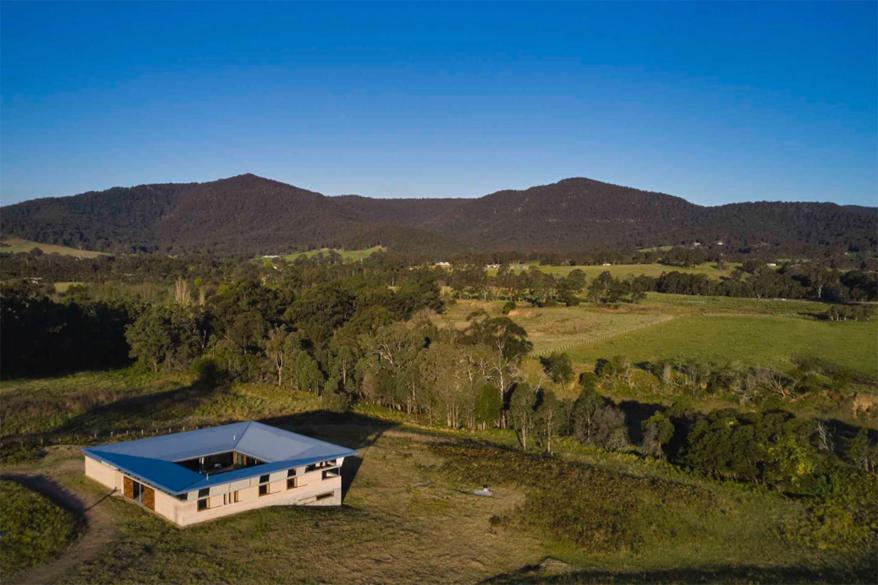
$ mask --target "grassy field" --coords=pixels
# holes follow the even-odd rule
[[[563,351],[569,355],[577,372],[591,371],[596,360],[621,355],[635,363],[670,358],[693,358],[721,365],[736,364],[791,370],[794,356],[815,356],[846,367],[878,381],[878,322],[831,322],[815,318],[826,311],[826,305],[814,302],[656,294],[651,292],[642,304],[605,307],[585,303],[575,307],[553,307],[537,308],[521,306],[508,315],[525,328],[534,344],[534,355],[523,364],[523,370],[530,383],[547,385],[560,396],[573,397],[580,391],[575,384],[561,385],[547,381],[536,357],[554,351]],[[852,410],[847,401],[813,397],[786,406],[801,415],[828,417],[851,420]],[[657,385],[655,377],[637,371],[637,383],[613,398],[670,404],[676,398]],[[459,301],[438,318],[439,322],[460,328],[466,325],[466,315],[479,308],[499,316],[502,302]],[[702,410],[737,405],[712,395],[693,398],[693,406]],[[870,426],[878,426],[878,421],[871,420]]]
[[[56,505],[45,497],[13,481],[0,479],[0,536],[0,572],[3,576],[3,580],[10,583],[24,570],[47,561],[56,556],[72,541],[76,534],[77,522],[73,514]]]
[[[330,252],[336,252],[341,256],[344,262],[358,262],[370,256],[375,253],[385,251],[384,246],[375,246],[370,248],[349,250],[343,249],[324,248],[300,252],[296,252],[283,256],[284,260],[292,261],[302,257],[306,258],[310,258],[319,254],[327,254]]]
[[[692,357],[721,363],[740,362],[747,365],[789,368],[794,355],[819,356],[867,375],[878,377],[878,322],[831,322],[815,318],[826,311],[826,305],[812,302],[669,295],[651,293],[642,304],[603,307],[585,303],[575,307],[553,307],[535,308],[523,306],[510,312],[509,316],[525,328],[534,344],[534,353],[540,355],[553,351],[566,351],[576,360],[585,364],[598,358],[625,355],[635,361],[677,357]],[[502,302],[459,301],[439,318],[449,325],[464,327],[468,313],[478,309],[485,309],[497,315]]]
[[[13,237],[2,239],[3,246],[0,246],[0,253],[12,253],[29,252],[35,248],[39,248],[45,253],[50,254],[54,253],[57,254],[73,256],[83,258],[93,258],[99,256],[105,255],[104,253],[68,247],[36,242]]]
[[[791,358],[797,355],[819,357],[878,379],[878,329],[873,322],[846,322],[838,323],[791,317],[755,315],[717,315],[682,316],[633,333],[577,346],[570,351],[571,357],[579,361],[593,361],[599,358],[623,355],[634,361],[653,361],[664,358],[687,357],[723,364],[735,362],[751,365],[769,366],[785,370],[793,366]]]
[[[46,565],[43,572],[58,583],[315,583],[471,583],[494,578],[514,583],[523,570],[577,575],[576,579],[600,582],[654,576],[657,583],[665,570],[688,571],[689,580],[740,582],[740,573],[752,576],[745,581],[780,580],[795,573],[819,580],[835,562],[822,553],[789,543],[783,536],[783,525],[804,513],[799,503],[780,494],[698,479],[663,463],[562,444],[560,458],[550,459],[510,450],[511,434],[498,430],[476,433],[430,430],[373,407],[341,415],[324,411],[315,397],[252,384],[200,390],[179,376],[136,374],[126,370],[2,384],[3,421],[18,411],[5,405],[41,404],[15,432],[44,436],[51,444],[65,427],[121,432],[156,419],[169,426],[253,418],[359,449],[359,457],[346,462],[346,505],[332,510],[285,508],[261,509],[182,531],[140,508],[114,497],[83,476],[77,442],[48,446],[43,457],[0,466],[0,473],[10,470],[48,475],[82,499],[106,526],[87,557],[69,559],[63,574]],[[469,491],[488,482],[497,494],[492,498],[476,498]],[[575,540],[558,527],[571,520],[582,525]]]
[[[597,265],[541,265],[536,263],[510,265],[512,271],[524,271],[533,266],[546,273],[558,276],[565,276],[575,269],[583,271],[589,281],[604,272],[609,272],[614,278],[627,278],[642,275],[657,277],[663,273],[675,271],[692,274],[703,274],[716,279],[725,276],[729,276],[740,265],[735,263],[727,263],[727,267],[721,270],[717,268],[715,263],[706,263],[692,267],[678,267],[659,264],[620,264],[607,266]],[[496,270],[491,269],[488,274],[496,274]]]

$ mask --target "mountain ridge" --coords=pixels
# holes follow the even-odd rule
[[[146,251],[244,253],[277,253],[295,249],[327,246],[352,247],[383,245],[398,252],[435,254],[470,251],[540,253],[565,253],[613,248],[627,248],[721,240],[737,246],[770,245],[785,249],[806,246],[875,247],[878,230],[878,208],[827,203],[754,201],[702,207],[681,197],[578,177],[523,189],[504,189],[476,198],[377,198],[354,195],[330,196],[249,173],[202,183],[156,183],[91,191],[76,195],[35,199],[0,208],[0,235],[14,235],[35,241],[106,251]]]

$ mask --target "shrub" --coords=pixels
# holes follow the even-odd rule
[[[570,357],[565,353],[557,352],[553,352],[547,356],[541,356],[539,359],[545,373],[556,383],[568,383],[573,379],[574,373],[571,363]]]
[[[196,382],[204,384],[211,387],[218,385],[225,379],[226,375],[219,363],[215,358],[207,356],[203,356],[194,360],[192,367],[192,371],[196,376]]]

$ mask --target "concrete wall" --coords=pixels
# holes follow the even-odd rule
[[[121,493],[123,488],[122,485],[122,474],[115,468],[101,462],[86,455],[85,457],[84,468],[85,475],[110,489],[116,488]]]
[[[186,526],[246,511],[269,506],[288,505],[303,505],[336,506],[342,504],[340,471],[343,461],[340,457],[337,461],[337,467],[331,468],[340,475],[323,480],[322,475],[326,469],[319,469],[306,473],[304,467],[297,468],[297,487],[287,490],[287,470],[270,474],[268,495],[259,496],[259,476],[256,477],[211,487],[209,493],[210,509],[198,511],[197,492],[189,492],[187,501],[177,501],[175,516],[172,520],[182,526]],[[236,490],[238,494],[238,502],[231,502]],[[317,496],[332,494],[328,497],[317,500]]]
[[[304,467],[296,468],[297,486],[287,490],[287,469],[270,474],[267,495],[259,496],[259,476],[210,487],[209,495],[209,509],[198,511],[198,492],[191,492],[183,499],[168,494],[158,489],[155,490],[155,513],[180,526],[186,526],[262,507],[282,505],[309,505],[326,506],[341,505],[341,467],[344,459],[338,458],[335,467],[317,469],[306,473]],[[85,455],[85,475],[109,488],[117,488],[117,495],[122,496],[123,473],[113,467]],[[323,479],[323,472],[329,470],[339,475]],[[236,491],[238,502],[232,502]],[[332,495],[318,500],[317,496]]]

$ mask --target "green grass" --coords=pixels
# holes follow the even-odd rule
[[[344,262],[358,262],[363,260],[375,253],[385,251],[384,247],[379,245],[364,249],[357,249],[349,250],[337,248],[324,248],[300,252],[296,252],[283,256],[284,260],[293,261],[299,258],[310,258],[322,253],[327,254],[332,251],[338,253],[342,258]]]
[[[57,254],[73,256],[81,258],[92,258],[104,255],[104,253],[62,246],[31,241],[15,237],[9,237],[1,241],[4,245],[0,246],[0,253],[12,253],[29,252],[36,248],[41,249],[44,253],[51,254]]]
[[[74,515],[58,506],[43,496],[13,481],[0,480],[0,545],[0,570],[5,582],[13,582],[11,578],[25,569],[42,563],[55,556],[71,542],[76,534],[76,519]]]
[[[511,573],[551,555],[579,570],[598,568],[610,575],[636,570],[649,571],[711,567],[721,572],[751,566],[819,572],[822,560],[818,553],[783,539],[783,523],[802,514],[801,504],[776,493],[710,482],[663,463],[582,446],[571,440],[558,441],[559,458],[546,459],[509,448],[516,443],[510,431],[493,430],[474,433],[426,428],[397,413],[373,406],[345,414],[327,413],[314,395],[290,392],[265,384],[237,384],[227,388],[198,389],[186,375],[150,374],[127,370],[4,383],[0,395],[6,421],[31,400],[40,405],[31,407],[16,433],[54,437],[60,428],[114,430],[116,434],[150,421],[173,428],[252,418],[360,449],[363,458],[341,510],[322,510],[279,507],[254,511],[182,530],[129,503],[113,497],[98,505],[110,518],[115,533],[98,554],[65,575],[64,583],[328,582],[373,583],[378,582],[421,583],[444,581],[474,582]],[[47,447],[44,458],[16,464],[17,469],[50,475],[88,502],[97,502],[107,491],[82,476],[80,444]],[[485,482],[495,489],[495,498],[473,497],[469,491]]]
[[[575,269],[583,271],[586,275],[588,282],[604,272],[609,272],[614,278],[628,278],[642,275],[657,277],[663,273],[675,271],[692,274],[703,274],[716,279],[725,276],[729,276],[740,265],[736,263],[727,263],[726,268],[721,270],[717,268],[715,263],[705,263],[692,267],[678,267],[659,264],[620,264],[607,266],[597,265],[541,265],[536,263],[510,265],[513,271],[520,271],[527,270],[533,266],[546,273],[561,277],[565,276]],[[496,270],[489,270],[490,275],[496,274]]]
[[[623,355],[634,361],[681,357],[694,358],[722,364],[736,362],[751,365],[771,366],[785,370],[793,366],[791,358],[797,355],[816,356],[878,379],[878,324],[871,322],[831,322],[784,316],[728,315],[719,314],[682,316],[626,335],[573,348],[569,353],[576,361],[593,361],[599,358]]]
[[[695,314],[736,313],[778,315],[784,315],[804,317],[810,317],[825,314],[829,306],[824,303],[805,300],[762,299],[754,298],[744,298],[717,296],[703,296],[675,294],[647,293],[647,299],[639,305],[646,309],[672,313]]]

